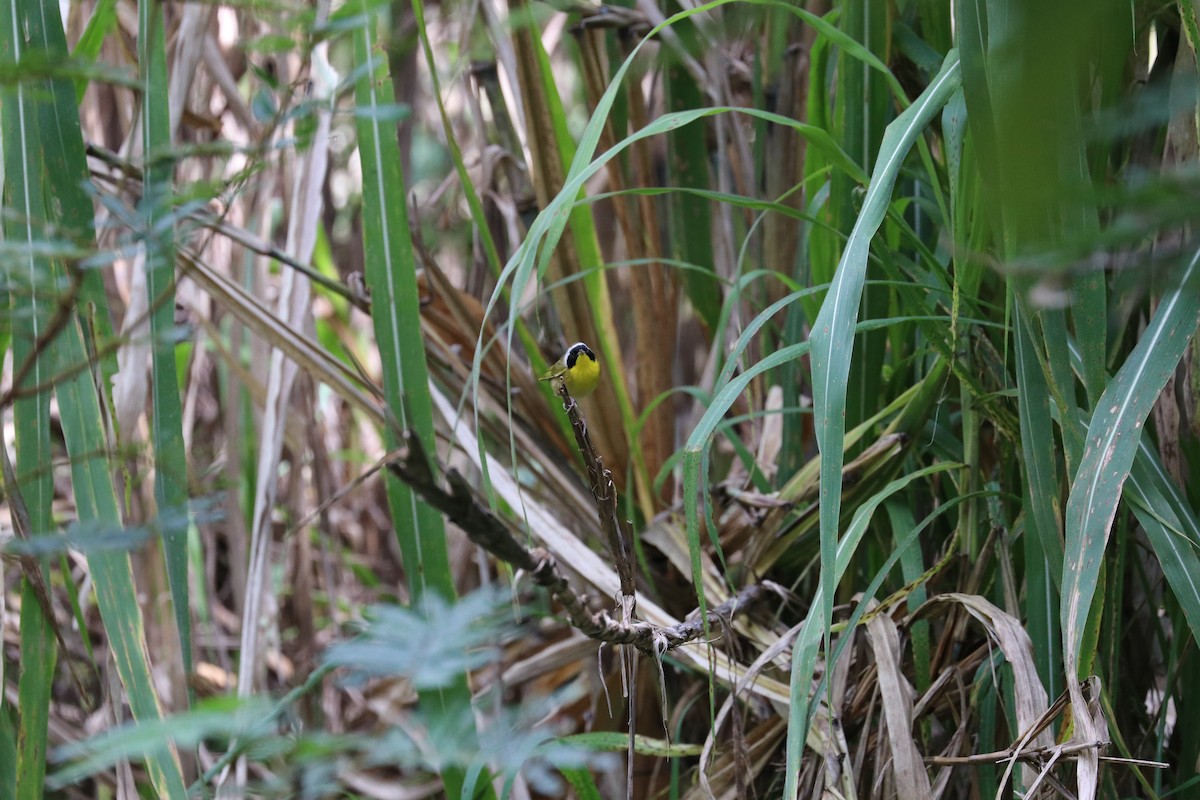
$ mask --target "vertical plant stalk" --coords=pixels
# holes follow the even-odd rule
[[[769,46],[771,50],[764,62],[763,82],[767,85],[777,82],[777,106],[774,110],[783,116],[803,120],[811,51],[816,32],[812,27],[793,24],[789,15],[779,10],[771,10],[775,36]],[[760,126],[763,133],[761,164],[766,197],[778,198],[781,203],[799,212],[806,197],[805,193],[791,190],[803,181],[802,167],[805,159],[806,141],[790,129],[782,126]],[[800,224],[785,215],[773,214],[763,220],[763,263],[791,274],[793,267],[799,267]]]
[[[838,132],[842,149],[870,174],[887,123],[892,111],[887,82],[883,75],[845,50],[839,49],[834,108],[833,130]],[[853,342],[853,357],[847,382],[846,425],[852,428],[869,416],[882,387],[881,377],[886,349],[887,330],[861,333]],[[842,4],[841,30],[885,61],[888,44],[888,11],[885,5],[867,0],[853,0]],[[848,233],[856,222],[855,194],[862,191],[851,175],[836,171],[831,175],[830,208],[834,230]],[[863,287],[860,316],[866,319],[887,316],[890,291],[888,287],[872,283]],[[868,280],[876,281],[884,277],[882,266],[868,262],[865,269]],[[890,256],[883,249],[878,255],[885,259]]]
[[[14,389],[44,387],[51,373],[42,339],[54,298],[46,296],[49,263],[35,255],[34,244],[42,236],[35,223],[44,218],[38,122],[29,87],[22,81],[4,85],[0,98],[0,108],[4,154],[5,208],[13,210],[4,217],[6,243],[26,250],[9,268]],[[36,577],[22,579],[21,643],[22,661],[17,685],[21,713],[17,738],[15,789],[20,800],[30,800],[43,796],[49,707],[58,650],[49,618],[37,601]],[[13,413],[17,487],[26,502],[31,536],[53,531],[51,504],[53,499],[50,406],[50,391],[34,391],[16,398]],[[0,8],[0,56],[7,65],[19,65],[25,41],[19,0],[7,0]]]
[[[636,614],[636,585],[634,575],[635,562],[633,557],[631,532],[627,523],[622,523],[619,516],[617,492],[610,472],[605,466],[591,439],[587,425],[580,412],[578,405],[568,392],[564,382],[558,386],[558,394],[569,417],[579,451],[584,460],[598,513],[600,526],[603,531],[619,577],[622,600],[621,622],[627,623],[633,620]]]
[[[674,192],[665,197],[669,212],[671,237],[668,251],[672,258],[684,260],[692,266],[682,273],[682,284],[709,337],[717,330],[723,293],[715,275],[712,233],[712,211],[708,201],[690,192]],[[709,156],[706,138],[707,127],[698,125],[687,130],[675,129],[667,133],[667,146],[671,157],[665,160],[671,186],[679,188],[707,189],[709,184]],[[703,107],[705,98],[696,80],[678,58],[670,56],[662,74],[664,97],[668,112],[675,112]],[[702,49],[695,26],[691,21],[676,23],[675,29],[683,45],[694,53]],[[664,5],[670,15],[679,11],[678,3],[671,0]]]
[[[238,697],[249,697],[254,690],[258,652],[259,629],[263,597],[271,590],[267,585],[269,556],[272,542],[271,519],[276,497],[285,426],[298,366],[279,349],[272,349],[268,371],[267,392],[258,459],[254,509],[251,524],[246,600],[242,618],[241,658],[238,679]],[[326,59],[327,43],[321,42],[313,48],[308,66],[312,73],[313,114],[316,118],[315,128],[305,150],[295,150],[304,156],[296,159],[289,201],[289,221],[286,244],[287,255],[301,263],[308,263],[312,257],[322,205],[322,191],[327,171],[330,110],[328,103],[336,79]],[[278,317],[291,327],[300,329],[311,310],[309,278],[296,270],[284,270],[277,307]],[[317,8],[315,26],[324,25],[329,13],[329,2],[319,2]],[[242,783],[245,761],[238,759],[238,782]],[[287,131],[291,136],[297,135],[294,123]]]
[[[360,75],[356,83],[357,125],[364,180],[364,244],[368,254],[366,279],[371,290],[373,320],[383,366],[384,393],[391,419],[387,434],[390,445],[399,441],[395,430],[414,430],[431,453],[434,434],[427,371],[419,324],[419,307],[415,258],[409,233],[398,145],[385,106],[391,103],[391,84],[384,71],[383,44],[375,38],[378,18],[365,1],[361,7],[368,16],[354,34],[355,53]],[[441,516],[423,504],[399,482],[389,485],[389,496],[414,603],[430,592],[452,598],[454,590],[447,562]]]
[[[400,445],[399,431],[414,434],[428,452],[434,452],[435,437],[429,381],[421,329],[415,255],[409,229],[402,168],[396,129],[385,108],[393,102],[394,92],[386,72],[385,43],[378,40],[379,14],[364,0],[358,6],[363,19],[352,34],[357,74],[355,90],[358,149],[363,173],[363,229],[366,277],[372,298],[372,316],[379,352],[389,420],[383,433],[390,449]],[[433,594],[449,601],[455,594],[441,514],[418,499],[410,487],[389,474],[385,487],[414,607]],[[434,716],[470,707],[470,692],[464,675],[443,689],[421,692],[421,701]],[[466,777],[460,768],[448,768],[440,772],[448,797],[458,797],[463,790]],[[488,776],[475,774],[475,785],[490,796]]]
[[[645,409],[673,387],[678,318],[678,292],[673,272],[660,263],[650,263],[642,267],[634,267],[630,273],[637,326],[636,378],[641,410]],[[643,444],[643,470],[656,476],[675,447],[674,426],[676,401],[671,397],[648,417],[640,440]],[[653,261],[662,258],[657,200],[649,195],[640,193],[637,197],[638,216],[641,221],[640,234],[634,241],[626,242],[632,252],[642,251],[644,257]],[[635,185],[648,188],[656,184],[649,141],[644,140],[632,145],[631,152]],[[635,131],[647,125],[646,102],[639,79],[628,81],[628,103],[630,127]],[[671,483],[669,479],[664,486],[670,498]]]
[[[182,409],[177,375],[175,321],[175,252],[172,198],[174,162],[170,156],[171,132],[163,11],[160,3],[142,1],[139,5],[139,61],[143,86],[142,125],[144,162],[141,213],[144,229],[145,269],[150,321],[152,406],[150,416],[155,457],[155,498],[159,519],[163,521],[162,542],[184,674],[192,674],[193,661],[188,580],[187,537],[189,524],[187,460],[182,433]],[[194,695],[189,683],[187,690],[188,702]],[[130,369],[141,370],[142,364],[130,364]]]

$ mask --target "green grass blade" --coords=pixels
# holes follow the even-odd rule
[[[1041,336],[1035,338],[1044,348],[1046,360],[1043,370],[1047,380],[1047,387],[1059,410],[1060,417],[1067,418],[1075,408],[1074,394],[1076,385],[1070,350],[1070,336],[1067,328],[1065,311],[1061,309],[1044,309],[1034,312],[1028,298],[1028,290],[1032,284],[1026,280],[1014,280],[1013,286],[1018,302],[1025,306],[1024,312],[1028,318],[1040,322]],[[1082,455],[1083,441],[1078,436],[1063,435],[1067,474],[1075,475]]]
[[[697,234],[708,231],[712,218],[710,207],[698,197],[688,192],[669,198],[671,255],[675,258],[703,266],[701,271],[689,270],[683,273],[683,285],[693,306],[710,333],[715,329],[721,306],[721,287],[713,268],[712,236]],[[695,130],[676,130],[668,133],[668,151],[676,155],[666,163],[672,186],[704,189],[709,186],[709,157],[705,129]],[[674,112],[703,107],[704,98],[693,76],[673,58],[664,70],[664,94],[668,112]],[[680,32],[681,37],[687,37],[687,27]]]
[[[19,800],[42,798],[44,789],[50,703],[58,650],[55,634],[46,619],[34,591],[27,581],[23,581],[20,616],[22,669],[18,679],[19,734],[17,738],[16,769],[13,774],[15,782],[15,796]]]
[[[45,235],[41,228],[45,205],[42,189],[42,155],[33,87],[21,82],[4,85],[0,100],[4,155],[6,214],[4,218],[6,243],[25,248],[20,258],[6,265],[11,311],[14,388],[43,387],[53,371],[44,349],[39,348],[56,298],[48,285],[49,263],[35,254],[34,244]],[[23,800],[43,797],[48,718],[57,648],[54,633],[28,580],[22,580],[21,640],[22,666],[18,679],[20,718],[18,724],[15,783],[17,797]],[[38,391],[16,398],[13,413],[17,487],[6,487],[6,493],[19,490],[27,508],[32,535],[53,531],[51,504],[53,499],[50,400],[49,391]],[[8,66],[20,62],[25,39],[17,0],[7,0],[0,25],[0,53]]]
[[[719,386],[708,403],[705,413],[693,429],[685,445],[686,450],[700,452],[707,447],[726,414],[754,378],[780,366],[792,359],[800,358],[810,352],[810,342],[799,342],[779,349],[734,375],[723,385]],[[876,330],[907,321],[912,318],[906,317],[863,321],[855,326],[855,332]],[[807,290],[796,295],[803,297]],[[784,298],[793,301],[798,297]]]
[[[964,96],[969,116],[968,124],[978,156],[976,160],[985,186],[997,186],[1000,182],[998,171],[999,159],[999,147],[987,69],[988,24],[985,0],[964,0],[954,4],[955,26],[962,67]],[[996,193],[992,192],[983,195],[984,208],[990,213],[994,230],[998,233],[1004,230],[1003,207]]]
[[[536,270],[539,275],[544,274],[549,258],[549,253],[562,237],[569,215],[585,183],[608,163],[635,142],[671,131],[716,114],[734,112],[792,128],[812,146],[825,152],[836,165],[861,176],[862,170],[844,154],[826,131],[772,113],[750,108],[717,106],[665,114],[619,142],[589,163],[581,166],[578,156],[563,189],[534,221],[522,246],[506,265],[499,282],[501,286],[511,280],[511,298],[521,297]],[[489,316],[501,296],[499,285],[488,303],[487,311]],[[515,315],[521,310],[514,298],[511,312]]]
[[[174,161],[166,157],[171,145],[168,84],[162,4],[145,2],[139,4],[139,61],[144,89],[142,111],[143,150],[146,155],[141,212],[145,235],[145,266],[150,311],[152,386],[151,424],[155,462],[155,499],[161,520],[170,520],[162,531],[162,545],[185,675],[193,672],[187,554],[188,506],[187,463],[182,431],[182,407],[178,384],[175,345],[175,248],[170,203],[173,191]]]
[[[17,740],[17,726],[14,721],[14,708],[5,700],[0,697],[0,794],[7,797],[16,797],[17,758],[16,744]]]
[[[1039,674],[1050,696],[1057,696],[1061,689],[1061,665],[1058,587],[1061,581],[1063,559],[1055,442],[1048,389],[1023,305],[1014,302],[1015,361],[1022,447],[1023,487],[1023,502],[1025,509],[1024,547],[1026,568],[1028,629],[1035,644],[1035,656]]]
[[[37,104],[39,133],[42,141],[47,186],[52,187],[52,206],[57,212],[56,226],[78,242],[94,242],[92,199],[85,187],[90,179],[74,87],[68,78],[51,77],[46,80],[46,101]],[[87,269],[80,276],[75,306],[81,316],[82,330],[90,354],[100,362],[90,365],[101,391],[108,392],[117,369],[115,350],[101,346],[112,341],[112,327],[104,281],[100,269]],[[48,62],[65,61],[68,55],[61,15],[46,12],[54,6],[28,1],[23,8],[29,19],[29,47]],[[67,581],[67,593],[89,657],[93,655],[76,585]],[[32,659],[32,663],[53,664],[53,653],[45,651]],[[24,652],[35,653],[36,649],[31,645]],[[33,708],[27,701],[22,708]],[[51,666],[46,674],[54,673]]]
[[[926,620],[919,620],[912,624],[910,636],[917,691],[923,694],[932,683],[931,662],[930,623]],[[895,549],[899,549],[907,534],[917,526],[910,502],[902,498],[888,501],[885,507],[889,520]],[[905,585],[912,584],[922,576],[927,568],[920,546],[915,541],[900,551],[899,560]],[[916,611],[927,599],[928,591],[925,585],[918,585],[908,596],[906,604],[910,614]]]
[[[1188,535],[1185,521],[1164,492],[1160,489],[1162,476],[1155,474],[1144,456],[1146,452],[1143,444],[1143,451],[1134,460],[1129,479],[1134,511],[1139,523],[1145,531],[1169,585],[1178,602],[1194,638],[1200,638],[1200,557],[1197,553],[1200,542]]]
[[[1037,355],[1028,317],[1022,304],[1014,304],[1015,360],[1022,442],[1022,459],[1029,496],[1030,515],[1026,523],[1027,531],[1035,537],[1058,583],[1063,560],[1056,460],[1049,394],[1043,371]]]
[[[86,522],[102,519],[113,525],[121,524],[106,460],[107,442],[92,371],[79,371],[78,366],[88,363],[82,331],[106,333],[107,309],[98,272],[83,276],[78,297],[68,298],[69,304],[90,307],[86,327],[72,313],[64,330],[45,351],[52,361],[52,370],[34,369],[39,383],[56,373],[73,375],[59,387],[60,418],[72,463],[72,483],[79,520]],[[48,82],[49,90],[40,92],[38,104],[22,108],[21,118],[28,127],[42,120],[35,150],[24,136],[23,192],[26,222],[44,217],[40,208],[53,208],[57,222],[75,236],[90,238],[91,204],[80,184],[87,175],[71,85],[60,80]],[[145,642],[129,560],[125,554],[106,553],[89,556],[89,564],[110,646],[134,716],[140,719],[156,719],[160,711],[145,655]],[[34,13],[25,15],[22,35],[28,35],[31,50],[42,49],[46,55],[66,56],[59,19],[42,18],[43,6],[31,4]],[[180,767],[169,747],[147,760],[147,770],[159,796],[184,797]],[[38,665],[47,685],[53,677],[53,659],[29,645],[30,665]],[[40,796],[41,780],[27,771],[23,779],[22,796]],[[45,262],[39,271],[38,281],[50,280],[65,288],[65,276]],[[22,699],[31,725],[39,714],[27,691]],[[45,196],[39,186],[43,146],[45,150]],[[42,530],[52,529],[48,520],[36,525]],[[40,761],[39,770],[44,767],[44,741]],[[35,738],[28,739],[30,747],[37,746]],[[7,17],[17,20],[15,9]],[[48,425],[34,428],[48,431]],[[32,320],[39,317],[35,307]]]
[[[46,103],[40,103],[39,131],[45,142],[44,155],[48,180],[62,200],[56,221],[69,235],[80,241],[94,241],[93,202],[85,187],[90,178],[77,103],[71,82],[59,76],[48,80],[51,95]],[[116,351],[99,346],[112,340],[113,330],[102,270],[86,269],[81,276],[78,307],[86,320],[84,334],[92,351],[100,353],[99,373],[107,392],[117,369]],[[48,61],[65,60],[69,56],[60,14],[53,13],[53,6],[26,0],[26,7],[30,16],[30,48],[40,52]]]
[[[591,772],[587,768],[579,767],[563,767],[559,769],[579,800],[602,800],[602,795]]]
[[[1147,434],[1143,434],[1123,493],[1145,532],[1194,636],[1200,636],[1200,587],[1197,581],[1196,557],[1200,546],[1200,522],[1192,505],[1168,473]],[[1085,431],[1083,414],[1081,410],[1069,430],[1071,436],[1082,441]],[[1079,372],[1084,369],[1082,358],[1074,358],[1074,363]]]
[[[861,212],[845,248],[834,279],[815,322],[811,336],[812,354],[814,426],[821,456],[820,509],[821,595],[817,598],[818,622],[827,630],[831,618],[835,580],[833,575],[840,513],[847,384],[856,323],[865,280],[871,240],[885,217],[899,170],[917,138],[941,110],[959,85],[960,72],[957,53],[951,52],[941,70],[915,103],[888,126]],[[790,726],[786,798],[796,797],[800,737],[794,740]],[[802,735],[803,719],[796,716],[793,704],[792,723]]]
[[[424,349],[420,328],[416,265],[409,230],[399,149],[393,125],[374,110],[392,103],[391,81],[379,69],[362,70],[356,84],[356,101],[361,113],[356,115],[364,190],[364,242],[367,254],[367,280],[372,293],[374,325],[383,367],[385,397],[399,431],[415,431],[429,452],[436,452]],[[401,482],[388,478],[389,498],[415,602],[431,592],[450,599],[455,594],[446,554],[442,517],[417,499]],[[364,2],[360,8],[370,16],[354,33],[356,59],[361,67],[382,47],[375,34],[376,16]],[[388,430],[388,440],[393,447],[399,443],[395,430]]]
[[[89,362],[83,332],[103,330],[106,305],[93,306],[86,325],[72,309],[86,299],[86,294],[68,298],[60,313],[66,314],[66,324],[53,340],[42,342],[38,324],[43,317],[36,300],[44,285],[68,286],[65,272],[48,260],[36,265],[31,259],[29,325],[22,338],[43,346],[45,359],[39,358],[30,374],[40,386],[55,374],[68,376],[57,387],[60,418],[71,464],[75,506],[80,523],[99,522],[112,528],[122,524],[107,462],[108,442],[93,372],[77,368]],[[18,151],[24,165],[9,171],[10,197],[20,196],[25,242],[35,242],[34,224],[52,210],[57,222],[77,228],[69,233],[84,235],[90,230],[91,202],[82,196],[79,182],[86,174],[71,85],[48,80],[32,100],[30,88],[18,83],[14,92],[18,102],[5,106],[14,110],[19,129],[6,130],[6,157]],[[88,562],[109,644],[133,714],[139,720],[159,719],[160,710],[146,655],[146,645],[129,556],[123,552],[101,551],[89,554]],[[20,61],[25,40],[44,57],[66,54],[59,20],[42,17],[43,7],[32,3],[24,8],[8,7],[5,48],[13,60]],[[172,746],[147,756],[146,768],[157,795],[164,797],[185,797],[180,767]],[[30,661],[40,667],[47,685],[52,678],[52,665]],[[40,781],[27,783],[22,792],[40,793]],[[21,192],[12,193],[12,176],[20,175]],[[52,530],[48,519],[34,523],[41,530]],[[41,468],[49,479],[49,457]],[[49,431],[49,422],[32,430]],[[49,400],[44,395],[30,398],[38,402]],[[40,505],[40,498],[34,497],[30,505]]]
[[[74,57],[88,62],[95,61],[99,54],[105,38],[117,23],[116,0],[99,0],[86,27],[77,44],[73,53]],[[78,78],[75,83],[76,104],[81,103],[89,82],[84,78]]]
[[[428,374],[421,331],[415,256],[409,232],[404,181],[395,127],[376,109],[392,104],[394,95],[381,58],[382,44],[377,37],[378,14],[364,0],[355,10],[365,16],[353,33],[355,57],[359,70],[355,94],[358,110],[356,119],[363,176],[363,231],[365,252],[369,253],[366,278],[372,294],[372,314],[382,367],[385,396],[393,422],[384,433],[390,447],[399,446],[398,431],[413,431],[431,454],[436,452]],[[414,604],[434,595],[450,600],[455,594],[441,515],[418,499],[408,487],[390,475],[386,479],[388,499]],[[421,692],[422,702],[434,709],[458,714],[470,704],[470,692],[462,675],[449,688]],[[441,772],[448,797],[457,797],[463,786],[463,773],[457,768]]]
[[[1195,547],[1200,548],[1200,520],[1197,516],[1197,511],[1180,488],[1170,476],[1148,436],[1144,435],[1134,462],[1138,478],[1138,485],[1143,486],[1149,483],[1165,505],[1162,519],[1168,522],[1173,530],[1192,542]],[[1149,495],[1144,498],[1135,495],[1134,500],[1158,513],[1161,504],[1148,501]]]
[[[884,74],[874,70],[842,48],[838,56],[837,87],[834,96],[834,130],[838,132],[841,146],[865,171],[870,171],[892,111],[892,104]],[[847,391],[846,426],[852,428],[870,415],[881,389],[887,331],[877,331],[857,337],[854,341]],[[886,52],[889,9],[884,4],[851,2],[844,4],[840,27],[852,38],[874,53]],[[855,196],[861,190],[859,183],[843,171],[836,171],[831,178],[830,205],[833,227],[840,232],[849,232],[856,222]],[[885,285],[869,284],[863,289],[861,314],[867,318],[887,316],[890,291]],[[881,265],[868,263],[865,274],[873,281],[883,276]]]
[[[1075,682],[1084,655],[1080,650],[1098,580],[1100,566],[1121,493],[1139,446],[1141,429],[1156,398],[1177,365],[1200,320],[1200,250],[1185,267],[1175,288],[1165,294],[1146,330],[1103,393],[1088,425],[1086,446],[1067,502],[1062,618],[1065,657],[1068,679]]]
[[[89,554],[88,559],[101,615],[120,678],[126,690],[133,717],[139,721],[157,720],[162,714],[148,662],[143,624],[129,554],[119,551],[99,550]],[[120,527],[121,520],[117,499],[107,461],[108,443],[95,384],[89,371],[76,372],[59,384],[57,390],[62,427],[71,463],[72,483],[80,523],[96,522],[101,529]],[[155,790],[160,797],[183,798],[186,794],[177,754],[173,746],[147,754],[146,767]],[[79,324],[74,320],[53,345],[57,372],[65,374],[87,359]]]
[[[1106,298],[1105,274],[1099,271],[1091,271],[1074,281],[1071,312],[1076,338],[1082,358],[1083,367],[1081,376],[1090,402],[1094,403],[1104,389],[1106,373],[1108,312]],[[1087,230],[1099,231],[1092,214]]]

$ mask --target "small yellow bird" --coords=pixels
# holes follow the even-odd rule
[[[600,369],[595,354],[585,343],[579,342],[570,346],[562,358],[551,367],[539,380],[546,381],[563,381],[570,395],[577,398],[587,397],[597,388],[600,377]]]

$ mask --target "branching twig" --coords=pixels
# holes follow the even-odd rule
[[[631,538],[627,524],[622,524],[618,514],[616,489],[610,472],[604,465],[592,442],[575,400],[570,395],[564,382],[560,382],[557,388],[572,426],[579,450],[584,459],[593,495],[596,501],[599,520],[617,570],[622,595],[630,600],[629,613],[631,617],[636,609],[635,603],[636,593],[633,569],[633,556],[630,548]]]
[[[542,548],[527,548],[516,539],[506,524],[489,509],[478,501],[466,480],[453,468],[446,472],[447,490],[438,483],[420,440],[409,431],[404,436],[405,445],[387,465],[390,472],[410,486],[424,501],[441,512],[465,532],[470,540],[501,560],[529,573],[536,584],[548,590],[561,604],[571,624],[591,638],[613,644],[628,644],[649,655],[655,655],[691,642],[703,634],[704,626],[696,613],[689,620],[667,628],[659,628],[645,622],[623,622],[616,620],[606,611],[592,611],[583,597],[572,588],[553,556]],[[708,619],[712,625],[749,607],[768,594],[762,584],[751,584],[724,603],[709,610]]]

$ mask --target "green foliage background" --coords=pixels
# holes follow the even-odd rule
[[[1197,12],[1194,3],[717,0],[708,4],[384,3],[233,5],[88,0],[63,7],[5,0],[0,26],[0,134],[3,138],[3,541],[3,703],[0,707],[0,797],[248,794],[318,797],[432,786],[447,796],[624,796],[640,796],[998,796],[1200,797],[1197,669],[1200,417],[1200,251],[1192,235],[1198,156]],[[668,627],[761,581],[774,598],[655,662],[642,658],[631,703],[621,702],[620,658],[567,626],[553,600],[479,550],[378,463],[410,430],[528,542],[570,569],[574,586],[608,606],[618,587],[560,403],[536,375],[578,339],[599,353],[605,380],[582,407],[634,533],[642,620]]]

